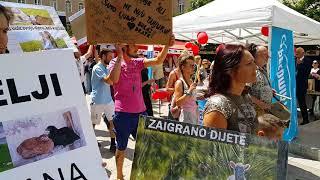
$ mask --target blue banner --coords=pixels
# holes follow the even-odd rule
[[[154,47],[151,45],[148,46],[147,55],[147,59],[151,59],[154,58]],[[153,72],[152,67],[148,67],[148,77],[149,79],[153,79]]]
[[[270,74],[270,78],[272,82],[272,87],[275,89],[277,93],[281,95],[280,99],[283,104],[290,110],[291,114],[290,124],[288,129],[286,129],[283,135],[283,140],[290,141],[295,138],[298,132],[297,106],[296,105],[296,76],[294,54],[293,33],[292,31],[276,27],[272,27],[271,52]]]

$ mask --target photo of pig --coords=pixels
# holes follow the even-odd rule
[[[7,121],[3,123],[3,127],[12,161],[14,167],[17,167],[34,162],[60,154],[85,146],[86,144],[83,132],[81,127],[78,113],[76,108],[67,108],[59,111],[30,117],[23,118],[23,119]]]

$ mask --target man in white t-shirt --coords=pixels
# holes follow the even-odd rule
[[[85,89],[85,84],[84,86],[85,78],[84,67],[84,63],[92,54],[93,47],[94,46],[90,45],[88,50],[85,54],[81,56],[80,51],[78,48],[78,52],[74,52],[74,54],[76,61],[77,67],[79,72],[80,78],[82,85],[84,93],[86,92]]]

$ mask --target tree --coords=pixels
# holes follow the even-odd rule
[[[307,16],[319,22],[320,22],[320,1],[318,0],[283,0],[283,4],[297,11],[302,14]]]
[[[191,11],[205,5],[210,2],[215,1],[213,0],[192,0],[190,1],[191,7],[190,5],[189,11]]]

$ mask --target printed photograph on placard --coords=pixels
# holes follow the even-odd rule
[[[276,143],[264,140],[259,138],[250,140],[249,146],[243,146],[236,144],[228,144],[221,142],[196,138],[185,135],[181,135],[153,130],[145,129],[144,119],[142,117],[139,123],[138,134],[136,142],[134,159],[132,168],[131,179],[220,179],[260,179],[269,180],[276,179],[277,175],[277,169],[278,149]]]
[[[80,119],[76,108],[68,108],[59,111],[20,119],[7,121],[3,122],[3,128],[13,165],[13,167],[17,167],[34,162],[63,153],[85,146],[86,144],[83,132],[80,123]]]
[[[43,50],[48,50],[57,49],[68,48],[68,47],[65,40],[69,36],[64,32],[66,31],[48,30],[49,31],[45,30],[41,31],[23,31],[23,34],[21,31],[11,32],[9,35],[9,40],[12,40],[10,44],[8,46],[9,51],[13,50],[16,52],[20,51],[25,52],[33,52]]]
[[[12,10],[14,16],[11,21],[8,33],[8,43],[7,47],[10,54],[19,53],[32,52],[46,50],[69,48],[73,49],[74,51],[78,51],[62,23],[56,11],[53,7],[49,6],[42,6],[30,4],[18,3],[6,2],[0,1],[0,4]]]
[[[9,8],[11,9],[14,15],[13,21],[12,21],[10,25],[54,25],[53,21],[48,11],[44,9],[26,8],[20,8],[13,7]]]
[[[2,123],[0,121],[0,158],[0,172],[8,170],[13,168],[13,165],[9,151],[9,149],[7,143],[5,134]]]

